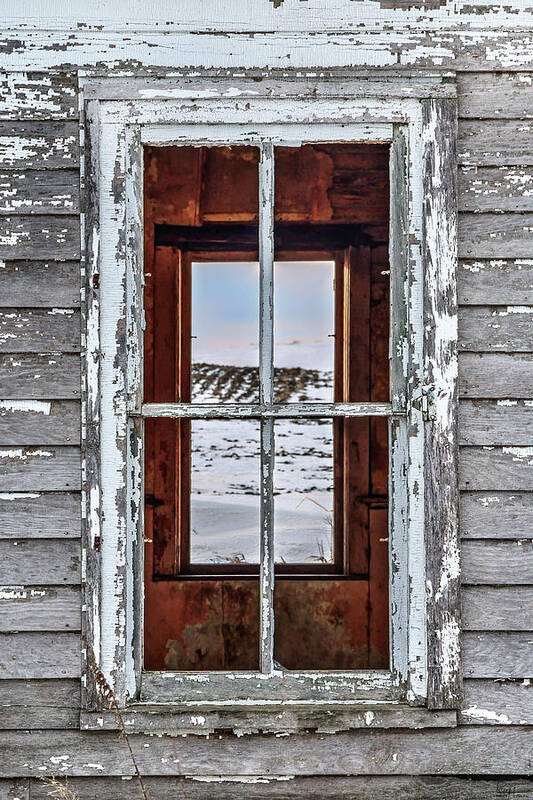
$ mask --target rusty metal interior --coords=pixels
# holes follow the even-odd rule
[[[349,356],[348,374],[341,380],[335,365],[335,400],[389,401],[388,145],[372,143],[327,143],[276,149],[275,215],[277,259],[295,255],[311,259],[330,254],[343,266],[349,258],[351,271]],[[378,417],[336,422],[337,440],[344,444],[335,450],[335,510],[341,552],[349,539],[350,553],[333,573],[308,575],[304,570],[278,570],[275,589],[275,658],[285,669],[388,669],[388,464],[387,421]],[[257,258],[254,238],[258,219],[258,153],[252,147],[169,147],[145,148],[145,402],[186,402],[191,380],[181,357],[180,334],[190,312],[179,274],[182,255],[186,248],[218,253],[217,258]],[[187,421],[170,420],[145,421],[145,582],[144,667],[149,670],[253,670],[258,668],[259,621],[257,569],[245,575],[235,570],[218,574],[187,574],[183,550],[183,533],[187,525]],[[337,302],[337,314],[342,317],[345,311]]]

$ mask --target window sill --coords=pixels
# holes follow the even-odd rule
[[[269,701],[221,702],[200,703],[196,702],[177,704],[134,703],[120,712],[126,729],[130,733],[187,734],[207,735],[216,731],[225,730],[238,734],[269,733],[292,733],[311,730],[321,733],[332,733],[354,729],[385,728],[402,728],[411,729],[455,727],[457,723],[456,711],[444,710],[436,711],[395,702],[388,703],[308,701],[284,702]],[[116,717],[113,711],[93,712],[81,711],[80,726],[82,730],[118,730]]]

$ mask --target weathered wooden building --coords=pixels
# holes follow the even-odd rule
[[[533,796],[533,572],[533,4],[464,0],[243,0],[236,2],[3,0],[0,17],[0,800],[44,800],[50,790],[41,777],[66,778],[81,800],[142,797],[129,746],[152,800],[218,798],[480,799]],[[276,561],[276,468],[288,463],[286,449],[274,455],[273,440],[290,418],[302,425],[329,418],[334,489],[331,560],[321,551],[305,564]],[[218,391],[196,404],[191,385],[209,372],[195,355],[194,265],[259,262],[257,372],[216,373]],[[235,437],[209,447],[234,459],[216,475],[236,474],[242,426],[253,426],[254,490],[231,484],[230,490],[257,499],[257,537],[253,556],[239,553],[203,565],[193,552],[195,430],[232,424]],[[295,392],[302,375],[276,361],[274,263],[329,263],[335,275],[332,397]],[[104,677],[117,703],[128,738],[120,737]]]

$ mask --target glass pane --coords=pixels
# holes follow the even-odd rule
[[[259,485],[260,462],[259,457],[259,425],[258,421],[194,420],[191,424],[190,558],[192,564],[242,564],[259,563],[259,522],[260,518]]]
[[[333,381],[335,338],[335,306],[334,285],[335,265],[333,261],[288,261],[275,263],[274,298],[274,340],[275,402],[321,401],[333,402]]]
[[[192,356],[191,385],[192,401],[200,403],[240,402],[244,403],[259,402],[258,365],[258,331],[259,267],[256,262],[192,262]]]
[[[276,420],[275,429],[276,454],[274,477],[274,530],[276,563],[285,564],[308,564],[317,565],[333,563],[334,523],[333,505],[334,490],[333,429],[331,420],[293,420]]]

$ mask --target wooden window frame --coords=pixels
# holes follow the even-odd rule
[[[98,693],[92,661],[103,671],[121,706],[139,719],[139,705],[150,702],[194,708],[196,703],[249,702],[366,702],[406,703],[405,725],[454,725],[455,715],[430,710],[457,708],[461,683],[457,485],[456,131],[455,86],[449,75],[392,76],[385,88],[379,75],[368,72],[329,79],[315,78],[322,92],[312,100],[290,97],[291,75],[278,82],[274,102],[268,80],[199,77],[156,81],[86,80],[83,87],[85,136],[84,257],[86,276],[83,308],[85,328],[83,469],[84,635],[82,728],[100,728],[104,703]],[[301,410],[310,416],[380,414],[390,417],[390,669],[336,673],[280,672],[273,661],[271,524],[262,526],[261,615],[261,670],[257,673],[142,673],[142,554],[143,548],[142,415],[194,417],[199,412],[187,405],[148,407],[142,405],[142,371],[143,145],[260,143],[263,153],[260,170],[262,191],[271,191],[273,146],[316,141],[389,141],[391,145],[391,199],[390,248],[392,304],[396,310],[391,321],[391,402],[382,404],[311,404]],[[268,445],[277,411],[272,404],[271,342],[260,353],[263,373],[263,436]],[[272,213],[263,207],[260,219],[260,261],[269,277],[273,264]],[[270,515],[271,475],[264,469],[262,487],[266,516]],[[263,326],[268,317],[270,276],[261,298]],[[203,407],[201,417],[220,416],[220,408]]]

